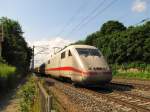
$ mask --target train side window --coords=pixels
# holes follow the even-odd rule
[[[69,49],[68,56],[72,56],[71,51]]]
[[[61,59],[65,58],[65,52],[64,52],[62,53],[61,54]]]
[[[48,60],[48,64],[50,64],[50,60]]]

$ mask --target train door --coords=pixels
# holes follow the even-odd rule
[[[71,69],[67,72],[69,73],[67,74],[70,79],[72,80],[72,76],[74,68],[73,65],[73,58],[72,54],[70,50],[67,51],[67,57],[68,55],[67,60],[67,66]]]
[[[66,72],[67,71],[65,67],[66,67],[66,51],[65,51],[61,53],[60,62],[60,70],[59,68],[60,72],[60,76],[65,76]]]
[[[70,50],[68,50],[67,55],[68,53],[67,64],[68,67],[73,68],[73,58],[72,54]],[[68,72],[68,77],[70,77],[70,79],[73,73],[72,69]]]
[[[62,67],[61,66],[61,54],[59,54],[58,59],[58,68]],[[58,74],[59,73],[59,77],[61,73],[60,72],[61,72],[59,68]]]
[[[72,68],[72,55],[70,51],[71,50],[67,50],[61,53],[61,57],[60,68],[61,68],[60,71],[60,75],[64,76],[65,77],[69,77],[70,79],[70,76]]]

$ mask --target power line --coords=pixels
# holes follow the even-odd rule
[[[85,2],[87,3],[84,3],[80,6],[76,12],[68,21],[63,27],[60,32],[56,35],[56,37],[60,36],[71,23],[75,18],[82,10],[88,3],[88,1]]]
[[[150,21],[150,18],[146,18],[137,23],[132,26],[136,26],[140,24],[144,23],[148,21]]]
[[[105,12],[104,11],[111,7],[117,0],[112,0],[114,1],[111,1],[108,5],[98,12],[93,16],[90,18],[88,18],[90,19],[86,21],[86,23],[78,25],[78,27],[77,27],[72,30],[71,31],[68,35],[69,35],[76,30],[80,30],[83,26],[85,26],[91,21],[101,14]]]
[[[145,22],[149,21],[150,19],[148,15],[149,14],[148,11],[149,13],[148,7],[150,7],[150,0],[148,0],[146,1],[147,7],[145,13],[145,17],[144,18],[146,19],[143,19],[139,22],[132,25],[133,26],[135,26]],[[121,15],[123,16],[116,18],[119,20],[120,20],[124,19],[129,18],[129,13],[127,12],[128,13]]]
[[[80,21],[80,23],[75,26],[68,34],[69,35],[74,31],[87,19],[93,14],[100,8],[100,6],[104,4],[105,0],[104,0],[98,4],[96,8],[95,8],[85,17]]]

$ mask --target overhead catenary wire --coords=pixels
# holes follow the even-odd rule
[[[74,19],[75,19],[78,14],[80,14],[83,9],[88,3],[88,1],[85,2],[87,3],[84,3],[79,7],[75,13],[68,21],[63,27],[60,31],[56,36],[57,37],[61,35],[63,32],[64,34],[64,32],[69,25],[70,27],[70,25]]]
[[[105,3],[105,0],[104,0],[98,4],[97,7],[96,7],[86,16],[78,23],[80,24],[78,24],[69,32],[67,36],[69,35],[75,30],[82,24],[84,23],[86,19],[90,18],[90,16],[94,14],[100,7],[101,6]]]
[[[150,18],[147,18],[143,19],[139,22],[131,26],[136,26],[140,24],[144,23],[148,21],[150,21]]]
[[[79,31],[82,27],[88,25],[86,24],[90,23],[90,21],[94,20],[96,17],[103,13],[104,13],[104,11],[111,7],[116,1],[117,3],[117,0],[112,0],[108,5],[101,10],[97,12],[94,16],[90,16],[92,17],[87,20],[88,19],[86,19],[83,21],[88,20],[83,24],[81,23],[77,25],[79,26],[77,26],[70,31],[72,32],[69,32],[67,36],[68,36],[72,33],[77,30]]]
[[[148,7],[150,7],[149,4],[150,6],[150,0],[147,0],[146,2],[147,6],[146,10],[143,12],[145,12],[145,16],[144,19],[143,19],[140,21],[136,23],[131,25],[132,26],[136,26],[145,22],[150,21],[150,17],[147,15],[149,14],[148,11],[149,13]],[[130,13],[126,12],[128,13],[121,15],[123,16],[121,16],[116,19],[120,20],[128,18],[129,20],[129,17]],[[138,13],[139,13],[139,12],[138,11]],[[141,13],[141,12],[140,11],[140,13]]]

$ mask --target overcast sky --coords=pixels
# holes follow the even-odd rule
[[[57,36],[69,40],[76,40],[83,39],[89,34],[99,29],[103,23],[107,21],[108,20],[114,20],[112,19],[118,20],[124,23],[126,26],[133,25],[148,17],[150,17],[150,0],[0,0],[0,17],[2,16],[6,16],[12,19],[16,20],[20,21],[19,22],[22,26],[24,33],[25,38],[29,41],[44,40],[55,38]],[[76,27],[79,23],[82,27]],[[75,31],[72,32],[72,31],[75,27]],[[92,13],[92,11],[94,12],[96,13]],[[98,7],[100,8],[95,8]],[[71,20],[70,22],[68,21]]]

